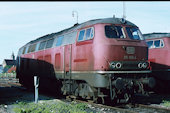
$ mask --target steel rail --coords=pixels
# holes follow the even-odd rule
[[[154,106],[147,105],[139,104],[135,104],[139,107],[142,108],[146,108],[158,110],[165,111],[165,113],[170,113],[170,109],[161,107],[156,106],[158,107]]]
[[[83,101],[79,100],[73,100],[80,103],[82,103],[91,104],[92,106],[100,108],[104,108],[111,109],[117,111],[119,111],[121,113],[139,113],[134,111],[129,110],[116,107],[104,105],[102,104],[98,104],[90,102]]]

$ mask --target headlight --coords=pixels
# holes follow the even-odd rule
[[[138,68],[142,68],[142,63],[139,63],[138,66]]]
[[[138,64],[138,68],[144,68],[144,69],[148,67],[148,63],[146,62],[142,63],[140,63]]]
[[[111,68],[115,68],[116,66],[114,62],[113,61],[110,65]]]
[[[117,64],[116,62],[116,68],[119,69],[123,66],[122,65],[119,61]]]
[[[147,66],[147,63],[143,63],[142,66],[143,68],[147,68],[148,64]]]

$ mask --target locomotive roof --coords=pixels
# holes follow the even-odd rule
[[[150,33],[146,34],[143,34],[144,38],[147,39],[152,39],[166,37],[170,37],[170,33]]]
[[[31,44],[39,41],[49,39],[56,35],[60,35],[65,33],[68,32],[76,30],[82,28],[86,26],[88,26],[100,23],[105,23],[118,24],[122,24],[121,19],[123,18],[116,18],[112,17],[114,18],[108,18],[98,19],[90,20],[80,24],[75,24],[75,25],[71,27],[58,32],[53,33],[45,35],[29,42],[25,45],[30,44]],[[126,20],[126,23],[123,24],[127,25],[136,26],[137,28],[137,26],[129,21]]]

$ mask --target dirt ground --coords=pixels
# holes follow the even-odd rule
[[[0,78],[0,113],[12,113],[11,108],[12,110],[12,106],[11,105],[15,103],[21,102],[25,101],[23,102],[34,102],[34,91],[28,90],[23,87],[19,84],[17,79],[14,78],[9,80],[8,78]],[[55,98],[53,98],[48,96],[48,97],[41,94],[39,94],[39,100],[50,100]]]

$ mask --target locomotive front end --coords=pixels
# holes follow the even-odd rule
[[[96,51],[100,51],[95,53],[96,57],[95,55],[96,61],[96,70],[102,70],[102,71],[109,79],[110,96],[111,100],[118,99],[116,100],[122,101],[120,100],[127,102],[134,93],[134,92],[139,93],[146,94],[145,89],[144,91],[145,86],[151,88],[155,86],[155,79],[151,77],[148,76],[148,73],[150,73],[150,65],[148,61],[148,48],[146,43],[142,35],[142,34],[137,26],[127,21],[123,22],[123,24],[120,20],[120,23],[114,24],[108,24],[110,23],[100,25],[100,28],[96,28],[96,32],[101,32],[96,34],[98,37],[98,45],[96,45]],[[103,30],[100,29],[103,28]]]
[[[139,29],[135,26],[119,25],[114,25],[110,24],[112,25],[105,25],[104,27],[105,37],[103,38],[105,41],[105,42],[102,48],[103,48],[106,50],[104,56],[105,54],[105,61],[103,61],[109,63],[107,64],[106,65],[105,70],[145,70],[149,69],[148,56],[148,48]]]

